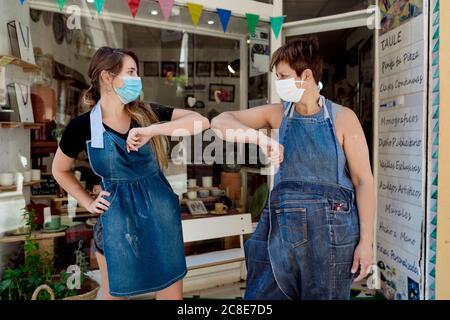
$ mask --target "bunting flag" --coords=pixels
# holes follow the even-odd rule
[[[187,2],[187,6],[189,10],[194,26],[198,26],[199,21],[202,14],[203,9],[203,5],[189,2]]]
[[[226,9],[217,8],[217,13],[220,19],[223,29],[224,32],[228,31],[227,30],[231,15],[231,11]]]
[[[58,2],[59,10],[62,11],[67,1],[68,0],[58,0]]]
[[[140,0],[128,0],[128,4],[133,17],[135,18],[140,4]]]
[[[97,13],[100,14],[102,12],[104,5],[105,0],[95,0],[95,4]]]
[[[26,0],[19,0],[20,5],[23,5],[24,4]]]
[[[285,19],[285,16],[280,16],[278,17],[270,17],[271,26],[274,33],[276,39],[278,39],[281,29]]]
[[[249,30],[251,35],[252,35],[255,33],[257,24],[258,24],[259,20],[259,15],[248,13],[246,13],[246,17]]]
[[[169,18],[170,18],[172,9],[174,4],[174,0],[159,0],[159,3],[162,14],[166,22]]]

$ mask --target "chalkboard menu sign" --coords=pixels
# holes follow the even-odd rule
[[[31,187],[31,194],[35,196],[40,195],[55,195],[59,193],[59,186],[51,174],[42,174],[41,177],[41,181],[40,185],[34,186]]]

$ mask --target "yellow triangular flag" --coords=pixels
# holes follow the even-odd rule
[[[187,6],[188,7],[194,26],[196,26],[197,28],[203,9],[203,5],[189,2],[188,1]]]

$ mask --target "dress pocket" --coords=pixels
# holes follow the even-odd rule
[[[179,202],[179,196],[174,192],[172,187],[168,181],[167,179],[161,171],[159,174],[160,178],[168,191],[171,197],[178,202]]]
[[[280,208],[275,211],[280,229],[280,232],[282,240],[289,245],[294,248],[299,246],[307,242],[307,208]]]
[[[113,208],[114,205],[117,199],[118,184],[113,184],[109,186],[107,186],[109,187],[105,190],[111,194],[111,196],[108,196],[102,197],[110,203],[109,209],[102,214],[101,213],[101,217],[106,217]]]

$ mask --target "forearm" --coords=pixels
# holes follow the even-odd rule
[[[356,195],[356,201],[359,213],[360,225],[360,242],[365,243],[369,245],[373,245],[374,237],[374,228],[375,208],[375,204],[374,187],[372,182],[368,181],[360,184],[355,187]]]
[[[238,120],[232,115],[227,113],[223,113],[211,122],[211,127],[216,133],[219,137],[225,141],[239,143],[251,143],[258,144],[264,134],[262,132],[247,126]]]
[[[209,128],[209,123],[208,119],[197,114],[190,114],[169,122],[161,123],[154,124],[146,128],[151,136],[157,136],[161,135],[178,137],[194,135],[200,134],[200,133]]]
[[[79,204],[86,209],[93,200],[89,195],[84,189],[79,182],[75,177],[72,172],[68,171],[57,171],[53,172],[53,176],[60,186],[69,194],[77,200]]]

